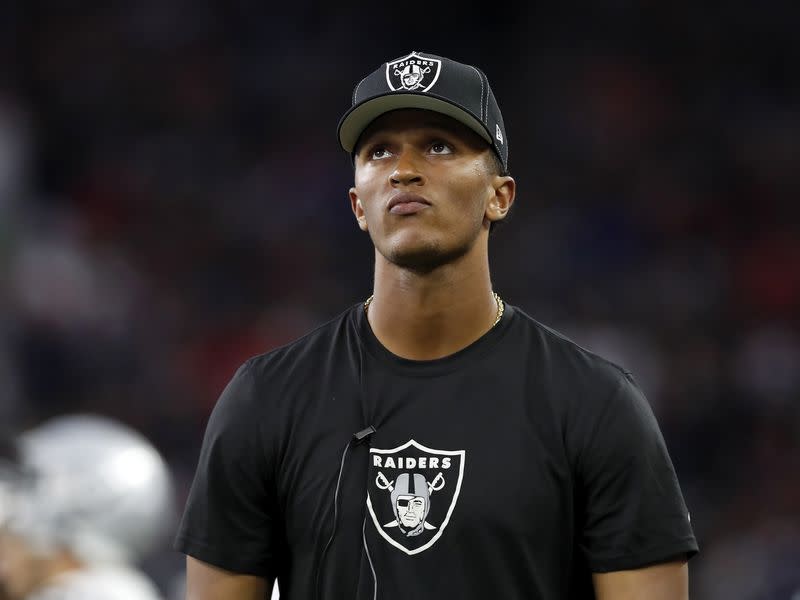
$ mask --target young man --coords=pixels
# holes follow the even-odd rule
[[[355,86],[352,107],[339,122],[339,141],[354,160],[355,182],[348,194],[358,226],[370,235],[375,247],[375,293],[298,341],[245,362],[225,389],[211,417],[176,547],[186,553],[188,600],[263,599],[277,577],[283,599],[310,599],[571,598],[675,600],[687,598],[687,559],[698,550],[676,477],[653,414],[629,372],[581,348],[505,302],[492,289],[488,259],[489,229],[506,216],[515,198],[515,181],[507,174],[508,135],[486,76],[478,69],[438,56],[415,52],[384,64]]]
[[[161,456],[147,440],[121,423],[92,415],[69,415],[55,418],[23,434],[19,442],[20,460],[11,476],[3,477],[0,468],[0,484],[6,491],[0,498],[0,599],[16,600],[161,600],[157,587],[133,565],[159,542],[174,516],[171,476]]]

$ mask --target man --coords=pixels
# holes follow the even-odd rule
[[[92,415],[72,415],[52,419],[25,433],[20,437],[20,467],[13,478],[4,478],[6,488],[5,519],[0,525],[0,582],[8,600],[159,600],[160,596],[154,584],[133,566],[134,562],[154,548],[173,517],[171,477],[161,456],[144,437],[119,422]]]
[[[384,64],[356,85],[352,105],[339,123],[339,142],[354,158],[354,184],[348,194],[358,226],[370,235],[375,248],[374,294],[296,342],[245,362],[224,391],[209,420],[198,468],[176,543],[187,557],[188,600],[263,599],[277,577],[283,598],[295,599],[572,598],[675,600],[687,598],[687,559],[698,550],[675,474],[653,414],[629,372],[581,348],[505,302],[492,289],[488,257],[489,229],[506,217],[515,197],[516,183],[508,174],[508,136],[488,79],[479,69],[438,56],[415,52]],[[424,527],[411,537],[394,500],[425,498]]]

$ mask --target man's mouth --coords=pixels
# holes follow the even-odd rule
[[[401,192],[391,198],[387,206],[389,212],[396,215],[405,215],[414,214],[428,208],[431,204],[427,199],[419,195],[407,192]]]

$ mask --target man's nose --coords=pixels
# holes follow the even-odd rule
[[[395,168],[390,176],[390,181],[393,186],[406,185],[424,185],[425,178],[419,167],[420,158],[415,150],[406,148],[401,151],[395,164]]]

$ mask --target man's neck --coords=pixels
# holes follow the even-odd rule
[[[487,258],[463,261],[443,266],[429,273],[419,274],[393,265],[378,255],[376,263],[375,290],[367,315],[371,328],[382,345],[395,355],[412,360],[432,360],[450,355],[470,345],[493,327],[498,311],[498,305],[492,292]]]

